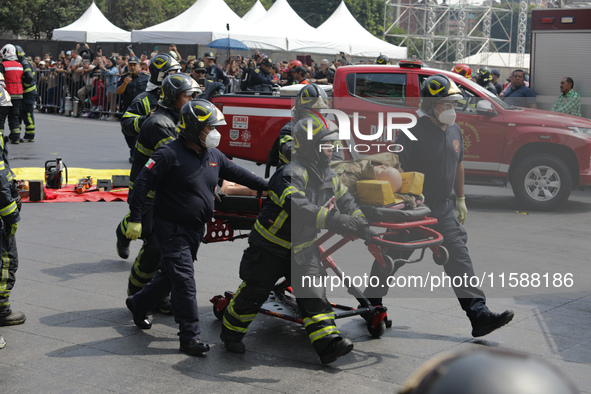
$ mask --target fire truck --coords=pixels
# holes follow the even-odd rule
[[[544,110],[510,106],[475,83],[451,72],[425,67],[415,62],[406,62],[397,66],[369,65],[344,66],[337,69],[332,88],[332,107],[347,114],[351,119],[351,129],[364,133],[362,138],[352,131],[353,139],[344,142],[345,154],[354,159],[365,154],[396,150],[394,134],[386,132],[390,123],[412,123],[411,114],[416,116],[420,103],[420,90],[422,82],[431,75],[443,74],[455,81],[462,91],[464,98],[456,105],[457,121],[463,132],[464,164],[467,184],[506,186],[510,184],[521,206],[531,210],[551,210],[568,198],[573,188],[591,186],[591,120]],[[223,136],[219,148],[228,156],[264,163],[283,126],[290,121],[293,98],[271,94],[229,94],[214,97],[212,101],[226,116],[227,125],[217,128]],[[374,140],[368,141],[368,136],[376,135]]]
[[[560,94],[559,85],[561,80],[565,77],[571,77],[574,81],[574,90],[581,95],[582,106],[581,111],[584,118],[591,118],[591,3],[582,3],[590,8],[565,8],[537,9],[532,11],[531,28],[530,84],[536,93],[538,108],[550,109]]]

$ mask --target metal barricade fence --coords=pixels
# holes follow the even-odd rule
[[[78,104],[71,107],[78,110],[76,114],[72,112],[71,116],[86,116],[91,118],[112,119],[121,117],[121,96],[116,94],[116,90],[119,74],[113,75],[102,75],[98,73],[89,74],[84,76],[77,76],[60,68],[53,68],[49,69],[36,70],[38,96],[36,107],[40,112],[64,114],[66,107],[66,98],[70,97],[72,104],[77,100]]]

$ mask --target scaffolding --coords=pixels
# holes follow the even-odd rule
[[[486,58],[490,52],[510,52],[511,44],[513,13],[512,3],[507,0],[502,0],[507,8],[503,8],[489,0],[481,4],[471,4],[469,0],[458,0],[451,4],[446,4],[446,0],[387,0],[385,4],[384,21],[384,37],[397,37],[403,39],[397,45],[405,46],[419,58],[424,61],[435,61],[450,62],[459,61],[470,55],[481,54],[483,58],[482,64],[487,64]],[[396,28],[402,28],[403,32]]]

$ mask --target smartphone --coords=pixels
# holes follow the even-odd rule
[[[198,83],[199,85],[204,86],[205,86],[205,78],[199,78]]]

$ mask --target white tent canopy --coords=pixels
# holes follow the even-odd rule
[[[318,36],[321,37],[336,35],[343,41],[349,43],[349,48],[343,51],[355,56],[376,57],[383,54],[396,59],[403,59],[407,58],[407,48],[393,45],[374,36],[362,27],[350,12],[343,0],[335,11],[322,25],[317,28]]]
[[[78,20],[67,26],[58,29],[54,29],[52,36],[53,40],[64,41],[71,41],[91,43],[102,42],[131,42],[131,33],[124,30],[114,25],[107,19],[93,2],[85,12]]]
[[[256,21],[256,26],[267,32],[281,32],[282,36],[287,37],[287,49],[290,51],[300,51],[300,48],[306,48],[304,51],[314,53],[322,53],[339,52],[344,45],[337,40],[326,39],[317,33],[316,29],[311,26],[302,19],[291,7],[286,0],[277,0],[265,14],[264,16]]]
[[[264,16],[266,12],[266,10],[260,1],[261,0],[257,0],[252,7],[242,18],[242,20],[250,24],[252,24]]]
[[[140,30],[132,30],[132,41],[137,42],[191,44],[207,44],[214,40],[228,37],[228,31],[225,25],[229,24],[231,37],[242,41],[250,48],[254,48],[274,50],[286,50],[285,38],[272,38],[268,33],[260,34],[258,29],[249,25],[231,10],[224,0],[197,0],[190,8],[176,17],[162,23]]]
[[[517,68],[517,54],[513,53],[499,52],[483,52],[478,54],[467,57],[463,59],[458,63],[463,63],[475,65],[485,65],[493,67],[510,67]],[[523,63],[526,68],[529,67],[530,61],[530,54],[524,54],[524,59]]]

